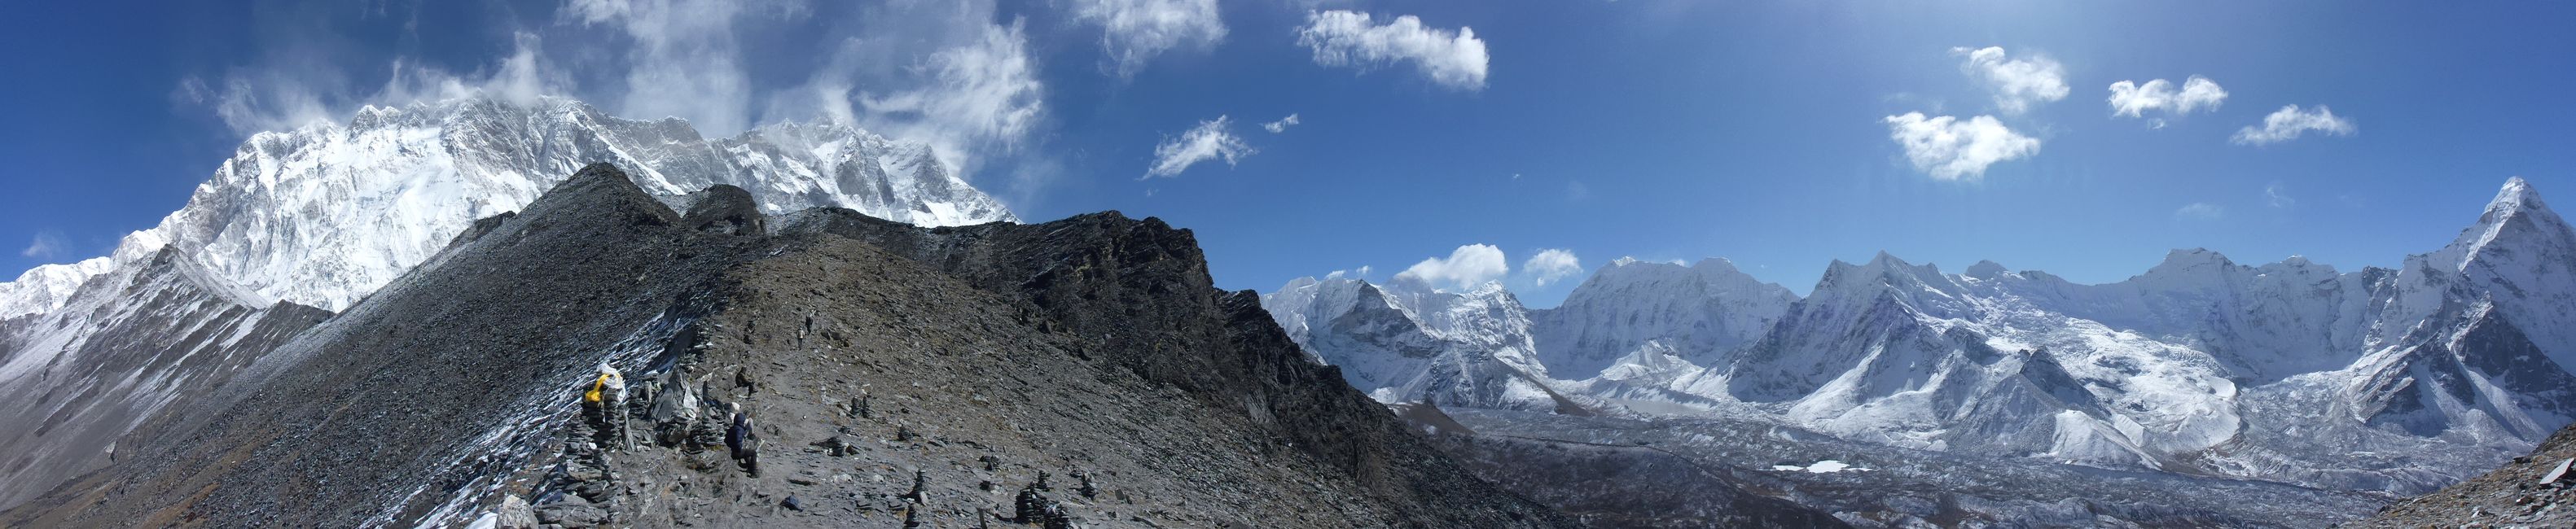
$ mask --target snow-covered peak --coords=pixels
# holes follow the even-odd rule
[[[2506,182],[2484,210],[2476,223],[2463,231],[2450,245],[2432,255],[2434,264],[2465,271],[2479,254],[2494,251],[2511,252],[2511,247],[2495,251],[2490,248],[2519,246],[2540,247],[2576,245],[2576,238],[2565,221],[2546,206],[2536,190],[2525,179],[2515,176]]]
[[[1693,269],[1707,274],[1742,273],[1729,259],[1713,257],[1704,259],[1692,265]]]
[[[1572,291],[1561,306],[1533,314],[1540,356],[1552,372],[1568,379],[1583,379],[1619,365],[1648,347],[1688,361],[1710,362],[1758,338],[1799,298],[1787,288],[1746,275],[1726,259],[1709,258],[1687,267],[1674,263],[1625,260],[1599,270]]]
[[[2336,268],[2328,264],[2317,263],[2299,255],[2292,255],[2281,261],[2256,267],[2256,272],[2265,275],[2326,276],[2340,275]]]
[[[1647,282],[1668,281],[1695,274],[1691,268],[1669,262],[1644,261],[1631,258],[1623,258],[1596,270],[1568,294],[1570,299],[1602,290],[1603,285]]]
[[[251,291],[256,302],[283,300],[334,310],[343,309],[431,255],[473,220],[518,209],[585,164],[608,161],[626,170],[649,192],[672,198],[722,183],[743,187],[772,214],[820,206],[843,207],[890,220],[934,226],[1017,220],[1003,205],[955,176],[924,144],[894,141],[842,125],[774,124],[725,139],[705,139],[683,119],[626,120],[571,99],[544,98],[523,102],[473,97],[401,105],[360,108],[345,124],[318,122],[292,130],[254,133],[196,190],[187,204],[154,227],[127,237],[111,259],[121,267],[167,246],[181,249],[217,278]],[[49,310],[60,304],[57,288],[10,285],[0,287],[0,308]]]
[[[1992,260],[1982,260],[1966,268],[1964,274],[1965,276],[1982,280],[1991,280],[1999,278],[2010,272],[2005,266]]]
[[[1833,261],[1811,294],[1811,298],[1851,299],[1865,302],[1869,298],[1890,294],[1909,301],[1916,300],[1927,294],[1939,298],[1951,298],[1962,291],[1961,285],[1931,264],[1915,265],[1882,251],[1866,264],[1854,265],[1839,260]]]
[[[14,281],[0,284],[0,319],[47,312],[62,306],[87,279],[107,271],[113,266],[113,261],[105,257],[99,257],[68,264],[51,264],[35,267],[23,273]]]
[[[2231,289],[2249,275],[2250,268],[2237,264],[2220,253],[2202,248],[2171,250],[2163,260],[2143,273],[2121,283],[2148,292],[2190,293],[2203,296]]]
[[[1380,297],[1366,282],[1355,279],[1301,277],[1292,280],[1278,289],[1261,297],[1263,306],[1272,316],[1275,322],[1297,343],[1307,346],[1314,329],[1352,310],[1361,296]],[[1309,353],[1314,352],[1309,344]]]
[[[1320,283],[1320,280],[1312,276],[1306,276],[1293,279],[1281,287],[1277,292],[1286,292],[1304,290]]]
[[[1529,312],[1502,284],[1489,282],[1458,292],[1441,290],[1412,277],[1400,277],[1383,288],[1354,278],[1299,278],[1262,297],[1263,307],[1314,360],[1340,367],[1346,381],[1384,403],[1434,398],[1445,404],[1491,407],[1551,406],[1548,369],[1534,357]]]
[[[2402,273],[2434,274],[2431,270],[2417,271],[2418,266],[2456,274],[2466,279],[2466,284],[2493,299],[2497,313],[2529,335],[2531,340],[2561,365],[2576,365],[2576,327],[2564,324],[2576,320],[2576,231],[2542,201],[2537,190],[2518,176],[2507,181],[2477,220],[2446,248],[2411,261]],[[2429,306],[2414,306],[2420,312]],[[2442,278],[2425,278],[2435,283]]]
[[[2217,252],[2203,248],[2172,249],[2163,260],[2149,270],[2145,275],[2172,275],[2212,273],[2234,268],[2236,263]]]
[[[1470,288],[1460,294],[1472,298],[1494,298],[1513,295],[1500,281],[1489,281]]]
[[[2495,198],[2491,200],[2488,211],[2492,213],[2500,208],[2507,208],[2516,210],[2529,209],[2546,209],[2545,204],[2541,202],[2539,195],[2525,179],[2519,176],[2512,176],[2504,183]]]

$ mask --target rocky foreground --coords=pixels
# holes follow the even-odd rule
[[[1250,294],[1214,290],[1190,232],[1109,212],[1042,224],[923,229],[829,209],[770,219],[740,190],[721,186],[689,197],[685,213],[663,206],[615,168],[594,164],[516,214],[484,219],[438,255],[363,301],[258,357],[228,384],[146,419],[146,429],[168,434],[118,451],[118,463],[76,478],[0,515],[0,527],[559,524],[563,526],[972,527],[1020,522],[1091,527],[1560,527],[1574,524],[1552,510],[1478,479],[1289,341]],[[582,422],[575,399],[603,360],[629,374],[632,444],[601,439]],[[757,476],[734,464],[704,426],[733,404],[755,418],[762,445]]]
[[[2354,523],[2350,527],[2576,527],[2576,471],[2569,468],[2576,465],[2576,426],[2559,430],[2536,448],[2530,455],[2519,457],[2489,473],[2422,496],[2389,505],[2369,519]]]

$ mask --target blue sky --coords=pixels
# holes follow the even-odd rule
[[[576,0],[571,2],[141,3],[12,2],[0,5],[0,115],[1,269],[92,257],[176,208],[250,130],[305,117],[343,118],[358,105],[413,98],[395,87],[427,78],[493,79],[514,56],[531,56],[545,87],[635,118],[674,113],[716,133],[854,108],[876,131],[938,143],[971,164],[970,178],[1033,221],[1107,208],[1196,230],[1221,287],[1269,290],[1294,277],[1367,267],[1377,281],[1466,245],[1491,245],[1509,271],[1476,265],[1495,254],[1475,248],[1438,270],[1443,278],[1502,278],[1534,306],[1553,306],[1582,275],[1542,283],[1530,258],[1556,248],[1586,272],[1622,255],[1657,260],[1727,257],[1757,276],[1805,292],[1832,258],[1861,262],[1881,250],[1955,271],[1982,258],[2092,283],[2143,272],[2172,248],[2207,247],[2252,264],[2298,254],[2351,271],[2438,248],[2470,222],[2507,176],[2525,176],[2549,197],[2576,201],[2576,112],[2567,89],[2576,78],[2576,8],[2560,3],[2139,2],[2099,3],[1518,2],[1095,0],[891,4]],[[823,85],[871,95],[922,93],[961,111],[908,114],[802,102]],[[2116,116],[2111,84],[2167,81],[2164,104]],[[1158,145],[1193,141],[1233,152],[1156,175]],[[2241,134],[2290,104],[2310,118],[2298,138]],[[942,77],[921,68],[965,51],[1003,66]],[[2219,86],[2225,98],[2185,89],[2195,75]],[[1299,122],[1275,134],[1260,126],[1294,113]],[[1224,136],[1191,133],[1224,116]],[[1924,134],[1915,157],[1900,137]]]

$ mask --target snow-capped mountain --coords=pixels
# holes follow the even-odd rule
[[[1557,308],[1531,311],[1539,356],[1552,372],[1568,378],[1585,378],[1621,364],[1621,359],[1638,354],[1641,349],[1688,352],[1698,356],[1732,350],[1761,337],[1799,296],[1782,286],[1759,281],[1723,259],[1707,259],[1690,266],[1622,258],[1595,272]],[[1707,357],[1688,357],[1690,361],[1706,362]]]
[[[110,256],[32,269],[0,287],[0,407],[0,452],[11,454],[0,476],[0,507],[111,460],[116,442],[150,437],[141,421],[170,403],[216,390],[287,337],[354,305],[443,251],[481,219],[519,210],[587,164],[603,161],[623,168],[648,192],[672,204],[701,189],[725,183],[747,190],[764,213],[781,213],[821,206],[845,207],[876,217],[928,226],[1017,221],[1008,210],[952,173],[922,144],[893,141],[846,126],[792,123],[764,126],[732,138],[704,139],[683,120],[636,121],[613,117],[578,101],[551,98],[522,103],[486,98],[467,98],[405,106],[363,108],[344,125],[326,123],[253,135],[177,210],[155,227],[127,235]]]
[[[2490,298],[2507,319],[2520,323],[2524,333],[2561,366],[2576,366],[2576,327],[2565,323],[2576,322],[2576,231],[2545,205],[2528,183],[2518,177],[2509,180],[2479,218],[2478,224],[2464,231],[2451,245],[2424,258],[2428,266],[2465,275],[2471,286]]]
[[[1567,397],[1648,414],[1719,415],[1768,421],[1883,445],[2097,466],[2266,479],[2339,489],[2420,493],[2512,456],[2576,417],[2576,375],[2567,370],[2576,335],[2564,322],[2576,321],[2576,232],[2546,207],[2526,181],[2508,181],[2477,223],[2440,251],[2409,257],[2400,268],[2344,272],[2299,258],[2251,267],[2206,250],[2177,250],[2156,266],[2123,282],[2089,285],[1982,261],[1956,275],[1882,254],[1864,265],[1835,262],[1805,299],[1749,279],[1717,260],[1690,267],[1624,261],[1599,270],[1556,309],[1533,311],[1532,341],[1547,372],[1564,378],[1533,381]],[[1299,341],[1334,364],[1374,362],[1371,349],[1342,347],[1336,328],[1306,328]],[[1302,304],[1271,305],[1283,325],[1301,321]]]
[[[1401,278],[1384,287],[1349,278],[1301,278],[1262,298],[1263,304],[1283,328],[1318,361],[1339,367],[1346,381],[1381,402],[1433,401],[1483,407],[1553,409],[1558,403],[1545,366],[1536,357],[1528,311],[1499,283],[1488,283],[1466,292],[1442,291],[1412,278]]]
[[[587,162],[610,162],[629,169],[650,192],[675,197],[721,183],[752,191],[766,212],[779,213],[817,206],[841,206],[886,219],[925,225],[955,225],[1017,220],[1002,205],[954,175],[924,144],[897,142],[842,125],[789,123],[761,127],[732,138],[706,139],[681,119],[646,121],[616,118],[575,100],[546,98],[524,104],[493,98],[463,98],[398,107],[365,107],[344,124],[316,123],[295,130],[254,134],[197,189],[186,205],[152,228],[125,237],[111,261],[124,266],[167,246],[180,248],[214,275],[247,289],[259,305],[282,300],[332,310],[341,310],[432,254],[475,219],[516,210]],[[0,318],[49,311],[68,298],[68,286],[108,268],[94,260],[76,265],[45,267],[0,288]]]
[[[63,305],[87,279],[105,272],[114,266],[115,261],[108,257],[97,257],[73,263],[40,265],[23,272],[16,280],[0,284],[0,319],[50,311]]]

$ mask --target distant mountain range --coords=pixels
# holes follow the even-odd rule
[[[2272,480],[2335,489],[2419,493],[2473,475],[2525,451],[2576,416],[2576,316],[2576,232],[2518,177],[2507,182],[2475,224],[2439,251],[2408,257],[2401,268],[2344,272],[2299,258],[2251,267],[2206,250],[2177,250],[2145,273],[2121,282],[2089,285],[1982,261],[1955,274],[1883,254],[1864,264],[1834,262],[1807,297],[1754,279],[1718,259],[1690,265],[1621,260],[1597,271],[1556,309],[1528,310],[1498,285],[1450,293],[1404,277],[1383,285],[1348,278],[1295,280],[1263,298],[1277,321],[1318,359],[1342,367],[1346,380],[1384,402],[1433,400],[1441,405],[1642,416],[1714,416],[1765,421],[1882,445],[2105,467]]]

